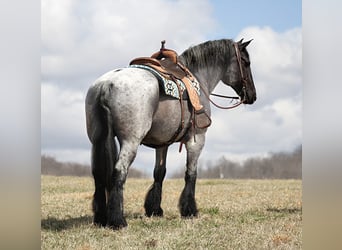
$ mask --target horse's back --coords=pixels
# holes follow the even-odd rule
[[[101,89],[103,93],[109,95],[108,98],[112,99],[114,98],[121,103],[134,103],[140,100],[142,103],[148,101],[152,98],[153,99],[158,98],[159,92],[158,80],[154,77],[152,73],[142,69],[132,68],[124,68],[107,72],[96,80],[91,88]]]

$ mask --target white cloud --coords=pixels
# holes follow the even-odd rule
[[[241,31],[237,38],[254,39],[248,48],[251,58],[253,75],[257,90],[258,96],[258,105],[264,105],[274,101],[279,98],[289,97],[289,98],[301,96],[302,82],[302,43],[301,28],[295,28],[282,33],[278,33],[268,27],[248,27]]]
[[[86,92],[84,92],[66,89],[61,90],[58,86],[47,83],[41,85],[41,119],[42,145],[43,149],[51,149],[72,148],[85,148],[89,144],[87,141],[85,121],[84,101]]]
[[[113,68],[126,66],[133,57],[150,55],[159,49],[161,40],[167,39],[166,46],[182,52],[188,46],[205,40],[205,35],[216,26],[211,14],[211,8],[207,0],[191,1],[164,1],[160,0],[142,1],[78,1],[62,0],[58,1],[44,0],[42,4],[42,70],[43,80],[64,79],[58,84],[78,87],[87,85],[101,74]]]

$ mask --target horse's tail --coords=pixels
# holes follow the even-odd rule
[[[110,91],[105,84],[100,87],[100,92],[97,98],[96,104],[97,106],[96,108],[98,112],[99,123],[101,124],[100,135],[98,139],[93,144],[93,152],[92,163],[97,169],[102,178],[101,178],[105,185],[108,191],[113,187],[114,170],[115,164],[117,160],[118,150],[115,141],[115,133],[113,129],[113,121],[111,113],[108,102],[108,98]]]

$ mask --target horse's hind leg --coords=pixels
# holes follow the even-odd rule
[[[198,212],[197,207],[195,200],[195,189],[197,174],[197,162],[204,145],[205,137],[204,133],[196,136],[196,143],[193,137],[186,143],[187,155],[187,163],[185,175],[185,186],[182,192],[179,202],[179,209],[182,217],[190,217],[197,216]]]
[[[108,189],[109,193],[107,207],[107,225],[114,229],[119,229],[127,226],[126,218],[125,220],[124,215],[123,192],[124,186],[128,172],[129,167],[135,158],[139,144],[139,142],[134,143],[127,141],[123,141],[121,144],[120,152],[114,169],[112,178],[113,182],[109,190]]]
[[[110,178],[117,154],[117,149],[115,143],[114,138],[110,130],[105,129],[103,133],[99,139],[93,144],[92,153],[92,173],[94,178],[95,186],[95,190],[93,199],[94,225],[105,226],[107,223],[107,212],[106,195],[106,191],[110,182],[111,182]]]
[[[163,216],[163,211],[160,205],[161,205],[162,193],[162,184],[165,177],[166,171],[166,158],[167,154],[168,146],[164,146],[166,147],[158,148],[156,150],[156,160],[154,170],[154,182],[151,187],[146,196],[145,202],[144,205],[146,216]]]
[[[95,186],[95,192],[94,192],[92,205],[94,216],[93,220],[94,224],[100,226],[104,226],[107,224],[106,211],[106,199],[105,190],[106,182],[105,178],[106,176],[106,172],[104,167],[103,160],[105,157],[103,153],[105,149],[101,146],[101,142],[97,142],[99,143],[94,144],[92,148],[92,173],[94,178]]]
[[[87,133],[92,145],[92,158],[91,165],[93,177],[94,177],[95,191],[93,196],[92,207],[94,215],[93,221],[95,225],[101,226],[105,226],[107,222],[106,196],[105,192],[107,184],[108,171],[113,167],[113,158],[115,158],[116,153],[116,149],[111,132],[108,126],[108,122],[105,117],[104,111],[98,103],[98,93],[96,88],[90,88],[86,100],[86,111]]]

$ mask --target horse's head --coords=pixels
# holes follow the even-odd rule
[[[246,48],[251,41],[243,42],[243,38],[238,42],[233,43],[234,47],[233,49],[234,51],[233,56],[231,56],[231,61],[230,61],[228,69],[223,76],[221,80],[227,85],[231,86],[240,97],[244,104],[253,104],[256,99],[256,90],[254,84],[251,70],[250,66],[250,62],[249,55]]]

